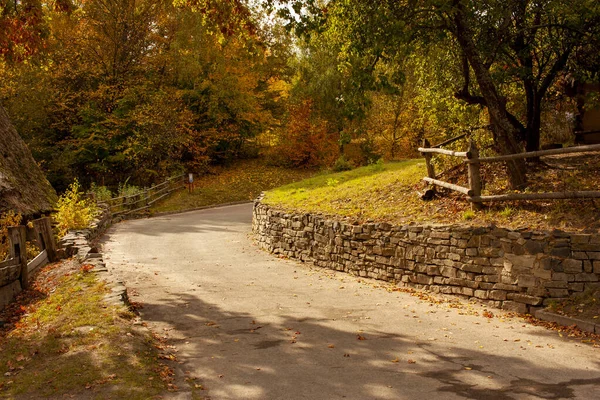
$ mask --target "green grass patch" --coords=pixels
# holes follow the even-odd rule
[[[600,226],[600,216],[596,200],[532,201],[488,203],[483,210],[473,212],[466,196],[437,187],[440,195],[430,201],[421,200],[418,194],[426,189],[422,179],[426,174],[425,162],[421,159],[373,165],[339,173],[322,174],[268,191],[265,196],[264,203],[292,212],[308,212],[348,218],[355,222],[384,221],[395,224],[424,223],[486,225],[492,224],[509,228],[525,228],[547,230],[557,229],[568,230],[598,230]],[[532,190],[555,191],[558,184],[563,181],[555,176],[558,169],[549,168],[532,174]],[[506,189],[489,184],[485,191],[489,194],[506,193]],[[492,171],[486,171],[489,179],[493,182]],[[598,178],[587,186],[599,185]],[[466,180],[466,175],[461,173],[460,179]],[[459,180],[457,184],[468,184]],[[590,174],[594,178],[600,175]]]
[[[263,191],[267,190],[314,175],[314,171],[290,169],[265,165],[259,160],[248,160],[239,162],[229,167],[219,168],[212,173],[195,179],[193,192],[189,194],[188,189],[178,191],[152,208],[150,213],[178,211],[233,202],[250,201],[254,199]]]
[[[323,174],[298,182],[287,185],[268,192],[263,202],[287,209],[291,209],[307,212],[317,212],[327,214],[333,214],[365,220],[370,219],[401,219],[408,216],[419,217],[415,212],[423,209],[427,204],[419,200],[414,193],[414,187],[419,184],[425,173],[425,166],[423,160],[410,160],[402,162],[372,165],[348,171],[330,174]]]
[[[123,306],[108,306],[102,300],[109,291],[105,284],[99,281],[94,273],[81,269],[63,276],[44,294],[43,284],[27,292],[29,299],[25,305],[14,306],[11,327],[3,331],[0,337],[0,393],[3,398],[25,399],[34,398],[73,396],[94,399],[120,398],[135,399],[153,399],[165,392],[166,386],[161,377],[157,351],[153,346],[153,339],[149,334],[133,329],[131,319],[135,316]]]

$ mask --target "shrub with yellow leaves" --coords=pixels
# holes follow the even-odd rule
[[[9,250],[8,233],[8,227],[12,226],[16,226],[20,224],[22,220],[22,215],[14,212],[15,211],[10,211],[0,214],[0,262],[6,259],[8,255]]]
[[[85,198],[78,180],[75,180],[69,187],[64,194],[59,197],[57,204],[57,211],[54,218],[58,225],[58,233],[59,237],[63,236],[71,229],[82,229],[86,228],[98,212],[98,208],[96,204],[93,200]]]

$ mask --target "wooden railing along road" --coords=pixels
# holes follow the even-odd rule
[[[461,135],[432,147],[427,140],[423,140],[423,146],[417,150],[423,154],[426,162],[428,176],[422,179],[428,183],[449,189],[466,195],[472,203],[474,208],[480,208],[482,203],[494,201],[529,200],[564,199],[587,198],[600,198],[600,191],[574,191],[527,193],[513,193],[494,195],[481,195],[482,185],[480,174],[480,167],[481,163],[503,162],[509,160],[568,154],[578,154],[586,152],[600,152],[600,144],[528,152],[490,157],[479,157],[479,150],[472,140],[467,151],[454,151],[440,148],[465,137],[465,135]],[[462,158],[464,162],[468,164],[468,181],[469,187],[465,187],[437,179],[434,166],[431,161],[432,154],[438,154]]]
[[[161,183],[145,189],[133,195],[127,196],[123,196],[112,198],[104,202],[110,209],[112,216],[126,215],[146,209],[152,206],[153,204],[167,196],[174,191],[185,187],[185,174],[181,174],[167,179]]]
[[[35,220],[28,226],[14,226],[8,228],[9,253],[8,258],[0,263],[0,288],[18,280],[20,281],[21,288],[26,289],[29,285],[29,275],[42,266],[49,262],[53,262],[57,260],[57,248],[52,229],[52,220],[48,217]],[[34,259],[28,262],[26,246],[27,241],[34,242],[41,251]]]

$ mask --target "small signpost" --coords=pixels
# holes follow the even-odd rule
[[[194,183],[193,173],[189,173],[188,176],[188,181],[189,193],[191,194],[193,190],[193,181]]]

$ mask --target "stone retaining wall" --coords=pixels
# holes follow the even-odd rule
[[[90,265],[93,267],[91,271],[97,274],[100,279],[106,282],[111,291],[104,297],[104,301],[109,304],[115,304],[120,305],[129,303],[127,290],[123,283],[115,279],[110,273],[107,268],[103,256],[98,247],[92,244],[97,239],[109,228],[112,223],[112,215],[109,207],[102,207],[100,215],[92,221],[87,229],[79,230],[72,230],[60,240],[59,245],[67,256],[74,256],[81,264]]]
[[[100,213],[96,218],[91,221],[89,227],[85,229],[75,230],[71,230],[58,242],[58,246],[63,253],[60,255],[64,257],[76,256],[80,262],[86,259],[89,254],[97,253],[97,250],[91,247],[91,243],[105,232],[112,223],[112,216],[109,208],[105,206],[101,206]]]
[[[370,223],[360,224],[334,220],[318,215],[289,213],[272,208],[256,200],[253,213],[253,231],[258,237],[260,247],[274,253],[309,262],[321,267],[347,272],[357,276],[373,278],[439,293],[461,295],[489,302],[491,306],[524,313],[532,307],[545,305],[553,299],[560,299],[585,290],[600,288],[600,234],[576,234],[559,231],[546,232],[516,231],[493,227],[475,227],[460,225],[416,225],[394,226],[387,223]]]

